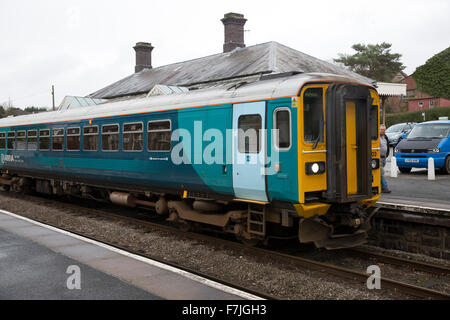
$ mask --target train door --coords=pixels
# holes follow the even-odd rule
[[[349,100],[345,104],[346,112],[346,153],[347,161],[346,165],[347,169],[347,192],[349,195],[356,194],[358,190],[357,187],[357,157],[358,147],[356,133],[356,106],[355,101]]]
[[[266,139],[264,132],[266,121],[265,117],[266,109],[266,104],[263,100],[258,102],[242,103],[233,105],[233,142],[232,146],[233,152],[233,187],[236,198],[264,201],[267,201],[265,173]]]

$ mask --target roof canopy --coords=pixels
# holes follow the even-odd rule
[[[406,89],[407,85],[402,83],[395,83],[377,82],[377,91],[380,96],[399,96],[406,95]]]

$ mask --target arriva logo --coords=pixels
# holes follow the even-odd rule
[[[7,162],[12,162],[14,161],[14,157],[13,155],[1,154],[1,161],[2,163]]]

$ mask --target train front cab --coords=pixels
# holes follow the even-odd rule
[[[380,159],[379,128],[379,99],[375,90],[369,87],[349,84],[309,84],[301,88],[298,101],[298,161],[299,203],[294,205],[299,216],[299,242],[314,242],[317,247],[334,249],[358,245],[367,242],[367,232],[370,228],[370,218],[377,211],[371,206],[378,200],[380,192]]]

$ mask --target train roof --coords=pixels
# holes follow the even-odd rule
[[[341,82],[359,84],[372,87],[369,83],[356,79],[344,76],[319,73],[303,73],[297,75],[247,83],[236,84],[220,87],[196,90],[180,93],[104,103],[98,105],[70,110],[55,111],[0,119],[0,127],[5,127],[46,123],[85,120],[130,114],[135,114],[178,109],[234,103],[297,96],[300,87],[306,82]]]

